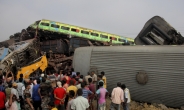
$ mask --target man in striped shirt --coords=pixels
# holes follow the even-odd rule
[[[85,88],[86,85],[84,81],[83,83],[81,83],[82,90],[83,94],[82,95],[83,97],[88,99],[88,97],[89,95],[93,95],[93,92],[90,91],[88,87],[88,89]]]

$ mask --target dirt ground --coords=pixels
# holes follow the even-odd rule
[[[156,104],[150,105],[146,103],[140,103],[133,101],[130,103],[130,110],[181,110],[179,109],[168,108],[164,105],[160,104]],[[106,99],[106,110],[110,110],[111,99],[110,101],[110,99]],[[96,103],[97,105],[96,99],[93,103],[93,104],[95,107],[96,109]],[[123,110],[122,106],[121,105],[121,110]]]

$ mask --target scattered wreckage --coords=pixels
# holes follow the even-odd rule
[[[62,23],[57,22],[43,19],[43,20],[36,21],[35,23],[31,25],[26,29],[24,29],[20,32],[16,33],[13,35],[11,35],[9,40],[0,43],[0,47],[3,47],[4,50],[0,50],[1,53],[2,51],[2,56],[0,66],[3,70],[4,71],[11,71],[17,75],[17,71],[22,68],[29,65],[33,61],[44,54],[46,51],[46,56],[48,60],[48,68],[50,68],[50,70],[55,70],[55,72],[59,72],[60,69],[65,69],[67,65],[71,65],[74,52],[75,49],[79,47],[90,46],[104,46],[117,45],[128,44],[128,43],[133,45],[134,44],[134,40],[130,38],[118,36],[118,35],[108,33],[80,27]],[[10,50],[10,52],[8,53],[4,51]]]
[[[26,65],[30,62],[39,57],[39,48],[38,41],[35,39],[31,39],[29,40],[18,42],[16,42],[11,45],[7,48],[5,49],[9,50],[9,53],[3,56],[2,55],[3,59],[1,59],[0,66],[1,69],[6,72],[7,71],[13,71],[11,72],[16,73],[18,68],[22,67]],[[2,53],[4,54],[7,52]]]

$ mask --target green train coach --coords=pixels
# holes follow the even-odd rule
[[[31,28],[36,29],[38,28],[40,30],[52,32],[60,33],[73,36],[87,39],[95,41],[105,42],[109,42],[110,40],[111,39],[112,39],[112,43],[115,44],[120,44],[127,43],[127,42],[132,45],[134,44],[134,39],[130,38],[124,37],[117,35],[104,32],[102,32],[90,29],[84,28],[77,26],[66,24],[58,22],[48,20],[44,19],[37,21],[33,24],[28,27]]]

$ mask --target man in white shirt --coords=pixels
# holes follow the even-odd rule
[[[129,104],[131,100],[130,97],[130,93],[128,87],[127,89],[125,84],[122,84],[121,87],[124,91],[124,95],[125,93],[124,97],[123,108],[125,110],[129,110]]]
[[[83,92],[82,93],[82,89],[78,89],[77,92],[78,97],[75,99],[73,101],[71,105],[71,110],[85,110],[89,108],[89,104],[87,99],[82,96]]]
[[[95,86],[95,90],[96,89],[97,77],[97,76],[93,70],[91,73],[92,81]]]
[[[19,78],[17,85],[17,90],[19,95],[20,103],[21,108],[23,109],[24,99],[23,101],[22,92],[22,87],[25,85],[22,83],[23,79],[24,78]]]

